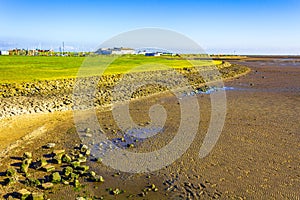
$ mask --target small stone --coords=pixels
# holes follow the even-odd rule
[[[81,153],[85,153],[88,149],[88,146],[83,144],[82,145],[81,143],[80,148]]]
[[[57,145],[54,143],[49,143],[45,146],[50,149],[51,148],[53,148]]]
[[[69,185],[70,183],[67,181],[63,181],[64,186],[65,185]]]
[[[65,150],[63,149],[61,150],[53,150],[53,152],[52,152],[55,156],[59,155],[63,155],[65,152]]]
[[[104,182],[104,178],[101,176],[98,177],[100,182]]]
[[[57,183],[61,182],[61,177],[59,173],[60,172],[56,172],[50,175],[50,179],[52,183]]]
[[[85,157],[80,157],[76,160],[81,163],[85,163],[87,160],[87,158]]]
[[[84,131],[85,133],[89,133],[91,131],[90,128],[86,128]]]
[[[41,185],[40,181],[37,179],[31,178],[27,178],[25,181],[25,185],[29,186],[34,187]]]
[[[42,184],[42,188],[47,190],[53,188],[54,184],[49,182],[45,183]]]
[[[31,199],[34,200],[44,200],[44,194],[40,192],[33,192],[31,195]]]
[[[49,172],[55,170],[55,167],[53,165],[47,164],[46,166],[42,167],[43,170],[47,172]]]
[[[18,177],[16,176],[12,176],[14,177],[9,177],[4,179],[4,184],[6,185],[10,185],[14,184],[18,182]]]
[[[127,147],[130,148],[134,148],[135,146],[135,145],[131,143],[132,144],[127,144]]]
[[[80,182],[78,182],[80,181],[76,179],[74,182],[74,187],[77,188],[81,186]]]
[[[89,166],[85,165],[80,166],[76,167],[76,170],[80,170],[84,172],[88,171],[89,170]]]
[[[29,166],[28,164],[24,163],[22,163],[20,169],[21,172],[26,173],[28,172]]]
[[[146,193],[145,192],[141,192],[139,195],[139,196],[144,197],[146,196]]]
[[[22,189],[17,192],[18,196],[19,199],[24,200],[28,198],[31,193],[26,189]]]
[[[25,152],[23,155],[23,159],[31,159],[32,157],[32,153],[30,152]]]
[[[91,152],[89,148],[85,153],[86,156],[90,156]]]
[[[79,167],[81,163],[78,161],[74,161],[72,162],[71,163],[72,167],[74,168]]]
[[[80,174],[72,173],[68,176],[70,177],[70,181],[73,181],[78,179],[79,175]]]
[[[71,163],[72,159],[68,154],[64,154],[62,157],[62,162],[67,163]]]
[[[37,160],[34,164],[34,168],[37,169],[38,169],[47,165],[48,164],[46,159],[45,158],[41,158]]]
[[[14,168],[10,168],[6,170],[6,176],[7,176],[11,177],[16,175],[17,172],[16,171]]]
[[[69,176],[73,171],[73,168],[69,166],[67,166],[67,167],[63,169],[63,173],[65,176]]]
[[[95,177],[96,176],[96,172],[92,171],[90,171],[89,174],[91,177]]]
[[[152,191],[153,190],[156,188],[155,184],[152,184],[151,187]]]
[[[28,166],[32,163],[32,159],[27,158],[29,159],[25,159],[21,162],[24,164],[28,165]]]
[[[113,196],[114,195],[118,195],[122,193],[122,191],[120,189],[116,188],[116,189],[112,191]]]

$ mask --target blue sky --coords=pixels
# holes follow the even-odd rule
[[[0,49],[8,48],[13,46],[23,48],[33,48],[37,47],[57,49],[64,40],[66,48],[91,50],[106,40],[120,33],[144,27],[154,27],[170,29],[186,35],[195,41],[208,52],[212,53],[265,54],[300,54],[300,3],[296,0],[231,0],[227,1],[215,0],[202,1],[198,0],[168,0],[162,1],[154,0],[142,1],[144,0],[120,1],[115,0],[99,1],[94,0],[88,1],[61,1],[56,0],[42,1],[0,0]]]

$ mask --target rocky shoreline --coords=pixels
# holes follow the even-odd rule
[[[0,107],[0,119],[19,115],[35,113],[49,113],[57,111],[62,111],[71,110],[73,106],[74,95],[87,95],[83,91],[90,87],[91,83],[95,85],[95,93],[93,93],[93,106],[102,106],[109,105],[111,102],[122,101],[129,97],[125,95],[126,91],[134,91],[131,95],[131,99],[147,96],[172,89],[184,88],[187,84],[191,86],[195,92],[200,91],[205,91],[209,88],[204,84],[211,81],[231,78],[249,71],[249,68],[238,65],[233,65],[227,62],[223,62],[222,64],[217,66],[219,74],[213,73],[212,67],[184,68],[176,70],[175,74],[173,70],[168,70],[149,72],[142,72],[123,75],[119,74],[113,75],[107,75],[100,77],[93,77],[77,79],[50,80],[40,81],[29,83],[9,83],[0,85],[0,96],[1,100]],[[149,84],[136,88],[138,84],[136,80],[151,81],[158,84]],[[177,76],[183,77],[186,82],[181,84]],[[126,78],[126,83],[119,87],[117,84]],[[118,86],[118,93],[113,99],[112,94]],[[206,76],[210,79],[206,81],[200,74],[211,74]],[[75,94],[79,89],[82,94]],[[200,68],[202,71],[199,73]]]

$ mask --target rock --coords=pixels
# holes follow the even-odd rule
[[[13,168],[10,168],[6,170],[6,176],[12,177],[16,175],[17,171]]]
[[[72,159],[71,158],[68,154],[64,154],[62,157],[62,162],[67,163],[71,163]]]
[[[41,182],[37,179],[31,178],[27,178],[25,181],[25,185],[29,186],[34,187],[41,185]]]
[[[96,172],[92,171],[90,171],[89,174],[90,177],[95,177],[96,176]]]
[[[80,166],[76,167],[76,170],[80,170],[84,172],[87,172],[89,170],[89,166],[85,165]]]
[[[100,182],[104,182],[104,178],[101,176],[98,177],[98,178]]]
[[[69,177],[70,182],[74,182],[73,181],[78,179],[79,178],[79,174],[73,173],[72,173],[69,175],[70,179]]]
[[[104,182],[104,178],[101,176],[97,176],[96,174],[91,176],[90,174],[90,177],[88,179],[89,181],[96,182]]]
[[[79,167],[81,163],[78,161],[74,161],[72,162],[71,163],[72,167],[74,168]]]
[[[59,173],[60,172],[56,172],[50,175],[50,179],[52,183],[57,183],[61,182],[61,177]]]
[[[23,160],[27,159],[31,159],[32,157],[32,153],[30,152],[25,152],[23,155]]]
[[[28,166],[32,163],[32,159],[28,158],[26,159],[25,159],[21,162],[24,164],[28,165]]]
[[[60,150],[53,150],[52,154],[54,154],[54,156],[61,155],[62,155],[66,152],[65,151],[64,149]]]
[[[81,163],[85,163],[87,160],[87,158],[85,157],[80,157],[76,160]]]
[[[31,193],[26,189],[22,189],[18,191],[17,194],[18,198],[22,200],[24,200],[28,198]]]
[[[83,153],[84,153],[88,150],[88,146],[83,144],[81,144],[80,147],[80,152]]]
[[[64,180],[63,183],[65,185],[69,185],[70,183],[69,182]]]
[[[62,158],[63,154],[58,154],[53,157],[53,162],[57,164],[61,164],[62,162]]]
[[[27,173],[29,168],[29,164],[23,163],[22,162],[20,169],[21,172],[26,173]]]
[[[86,132],[85,137],[87,137],[91,138],[93,135],[91,133],[87,133]]]
[[[52,165],[48,164],[43,167],[42,168],[44,171],[49,172],[55,170],[55,167]]]
[[[86,156],[90,156],[91,152],[89,148],[85,153]]]
[[[33,166],[35,169],[38,169],[47,165],[48,164],[45,158],[39,158],[41,159],[37,159]]]
[[[114,195],[118,195],[122,193],[122,190],[118,189],[117,187],[116,189],[112,191],[113,196]]]
[[[69,166],[67,166],[67,167],[63,169],[63,173],[65,176],[69,176],[73,171],[73,168]]]
[[[153,190],[156,188],[155,184],[152,184],[151,187],[152,191]]]
[[[30,195],[32,200],[44,200],[44,194],[40,192],[34,192]]]
[[[57,145],[54,143],[49,143],[45,146],[50,149],[51,148],[53,148]]]
[[[130,148],[134,148],[135,146],[135,145],[131,143],[132,144],[127,144],[127,147]]]
[[[81,185],[79,181],[79,180],[76,179],[74,182],[74,186],[75,188],[79,188]]]
[[[6,185],[10,185],[14,184],[18,182],[18,178],[15,174],[15,176],[9,177],[4,179],[4,184]]]
[[[43,183],[42,186],[43,189],[47,190],[53,188],[54,184],[49,182],[45,183]]]

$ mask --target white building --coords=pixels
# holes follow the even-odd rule
[[[109,54],[118,55],[133,54],[135,54],[135,50],[130,48],[118,48],[114,47],[116,48],[102,48],[97,50],[96,53],[104,55],[111,55]]]
[[[135,54],[135,50],[134,49],[126,48],[116,48],[112,49],[112,50],[111,54],[118,55],[133,54]]]
[[[0,55],[9,55],[9,51],[0,51]]]

